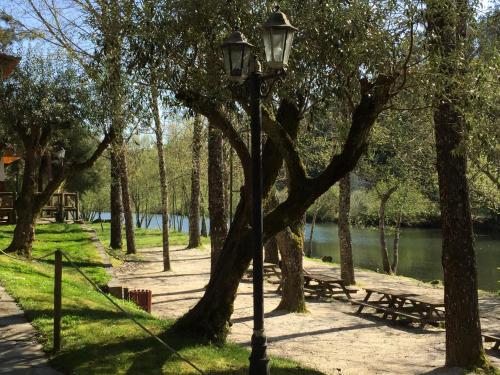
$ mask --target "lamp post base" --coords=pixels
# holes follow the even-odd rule
[[[260,330],[254,330],[251,341],[251,347],[252,349],[250,359],[249,375],[270,375],[269,360],[267,356],[267,340],[264,329]]]

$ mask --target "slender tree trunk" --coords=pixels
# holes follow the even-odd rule
[[[163,262],[163,270],[168,272],[171,268],[170,262],[169,245],[168,200],[167,179],[164,150],[163,147],[163,130],[161,122],[158,101],[159,95],[156,80],[156,76],[152,71],[151,98],[152,110],[154,117],[156,143],[158,158],[158,163],[160,182],[161,209],[162,223],[162,240]]]
[[[129,188],[128,173],[125,145],[123,142],[119,145],[120,149],[118,154],[119,160],[120,181],[122,196],[122,200],[124,216],[126,237],[127,250],[127,254],[136,254],[135,238],[134,231],[134,226]]]
[[[192,156],[191,190],[191,196],[189,212],[189,239],[188,248],[195,248],[201,246],[200,231],[200,162],[202,127],[202,120],[200,115],[196,115],[194,120],[193,129]]]
[[[224,190],[223,141],[222,134],[219,130],[212,127],[209,122],[208,139],[208,195],[209,205],[210,227],[211,253],[211,272],[214,272],[216,264],[223,247],[224,241],[227,235],[227,220],[228,222]]]
[[[208,237],[207,223],[206,222],[205,209],[203,205],[202,204],[201,211],[201,236],[206,237]]]
[[[171,226],[174,230],[175,232],[176,228],[176,216],[174,215],[177,215],[176,198],[176,184],[173,184],[172,187],[172,201],[171,220],[172,224]]]
[[[393,273],[389,259],[386,241],[385,232],[385,211],[387,203],[390,197],[397,189],[397,187],[392,187],[385,193],[380,196],[381,202],[380,200],[379,215],[379,235],[383,265],[384,272],[390,275]]]
[[[465,106],[466,94],[460,84],[468,68],[467,20],[471,16],[468,4],[465,0],[453,0],[441,1],[431,0],[427,5],[428,34],[434,36],[430,42],[431,56],[437,78],[437,90],[434,97],[434,120],[440,200],[442,232],[442,262],[444,274],[444,294],[446,317],[446,366],[457,366],[467,368],[477,366],[486,367],[486,361],[483,349],[478,305],[477,274],[467,175],[467,128],[461,108]]]
[[[402,213],[400,212],[399,212],[396,223],[393,244],[393,255],[392,270],[394,274],[397,274],[397,271],[399,259],[399,245],[401,226],[402,217]]]
[[[268,263],[272,263],[278,265],[279,263],[279,251],[278,242],[276,236],[272,236],[264,245],[264,257],[265,255],[264,261]],[[270,194],[264,205],[264,209],[266,213],[272,211],[279,203],[275,190],[273,190]]]
[[[311,223],[311,227],[309,235],[308,245],[306,255],[308,257],[312,257],[313,249],[313,245],[314,231],[317,218],[318,210],[319,209],[315,209],[313,212],[313,215]]]
[[[110,167],[111,175],[110,198],[110,209],[111,213],[110,228],[110,247],[114,249],[122,249],[122,235],[121,218],[122,206],[119,161],[115,147],[111,147],[110,154]]]
[[[283,280],[283,285],[281,301],[276,310],[285,310],[291,312],[305,312],[306,310],[304,295],[303,258],[304,232],[305,221],[301,220],[295,224],[279,233],[277,237],[279,249],[281,253],[281,269]]]
[[[347,285],[351,285],[355,284],[355,279],[352,249],[352,245],[350,229],[350,199],[351,191],[350,174],[348,174],[339,180],[339,206],[338,227],[338,231],[340,250],[340,255],[341,277]]]

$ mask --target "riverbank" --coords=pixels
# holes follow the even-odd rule
[[[265,282],[265,295],[266,329],[270,354],[292,359],[328,374],[357,375],[390,374],[394,375],[439,374],[455,375],[465,373],[457,369],[440,369],[444,365],[445,331],[440,328],[427,327],[422,329],[392,324],[367,314],[359,315],[354,314],[355,309],[351,304],[337,300],[329,301],[307,300],[307,314],[285,314],[275,310],[281,297],[275,293],[276,285]],[[153,315],[158,316],[180,317],[197,303],[203,294],[210,273],[210,256],[208,248],[187,250],[182,246],[174,246],[171,251],[172,271],[167,273],[161,271],[161,248],[144,249],[140,251],[144,260],[133,268],[127,267],[114,269],[114,283],[130,287],[151,289],[153,293]],[[242,282],[239,287],[232,318],[230,341],[248,347],[252,331],[252,283]],[[443,289],[405,277],[394,277],[358,269],[356,273],[359,287],[375,286],[408,290],[431,296],[439,296]],[[498,327],[500,314],[500,298],[490,293],[480,293],[481,322],[485,331]],[[304,259],[304,267],[310,270],[338,276],[338,269],[333,265]],[[490,361],[500,367],[500,357],[488,350]],[[361,299],[364,295],[361,289],[355,297]]]
[[[428,282],[443,279],[441,261],[442,239],[440,229],[402,228],[399,246],[399,257],[398,274]],[[491,235],[476,235],[475,241],[476,261],[478,272],[478,284],[480,289],[495,292],[499,291],[500,270],[497,269],[500,256],[500,237]],[[375,271],[383,269],[378,228],[362,228],[354,226],[351,229],[351,234],[353,249],[353,258],[355,267],[369,269]],[[313,257],[320,258],[324,256],[331,256],[334,262],[339,262],[338,228],[336,224],[330,223],[319,223],[315,225],[313,240]],[[136,240],[143,243],[138,243],[138,247],[148,247],[161,246],[161,216],[155,216],[152,221],[155,226],[149,229],[136,229],[136,233],[141,237]],[[187,234],[189,226],[187,217],[181,218],[176,217],[176,221],[181,223],[180,229],[183,234]],[[309,249],[309,244],[311,225],[306,224],[306,248]],[[393,235],[388,231],[387,238],[390,255],[392,256],[392,243]],[[104,236],[109,236],[108,224],[104,224]],[[171,244],[176,244],[176,237],[172,233]],[[94,228],[99,232],[101,224],[93,224]],[[109,238],[103,238],[103,243],[108,244]],[[201,238],[208,243],[208,238]]]

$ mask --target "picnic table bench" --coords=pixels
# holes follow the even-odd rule
[[[366,297],[361,301],[350,300],[352,303],[359,306],[356,312],[359,315],[365,307],[373,308],[378,313],[382,313],[384,319],[391,317],[393,321],[399,317],[416,322],[424,326],[425,324],[438,325],[438,323],[445,320],[444,301],[439,299],[414,293],[405,292],[401,290],[366,288]],[[371,299],[372,296],[376,298]]]
[[[335,295],[344,294],[347,298],[347,299],[351,300],[351,293],[355,293],[358,291],[355,289],[348,289],[342,279],[336,278],[331,276],[318,273],[310,272],[304,270],[304,291],[309,293],[314,296],[319,297],[331,297]]]
[[[500,332],[499,332],[495,334],[482,334],[483,337],[485,342],[493,342],[494,344],[492,348],[490,349],[496,350],[500,350]]]
[[[263,265],[263,271],[264,277],[277,277],[279,281],[280,279],[281,281],[281,271],[278,265],[271,263],[264,262]],[[253,268],[249,268],[246,272],[247,277],[251,278],[253,275]],[[271,283],[275,283],[277,282],[273,282]]]
[[[351,293],[356,293],[357,289],[347,289],[343,280],[330,276],[318,273],[311,272],[304,269],[304,291],[309,293],[309,295],[317,297],[331,297],[340,294],[344,294],[349,299],[351,299]],[[268,281],[272,284],[277,284],[278,286],[276,292],[281,292],[283,285],[283,281],[281,271],[278,265],[268,263],[264,263],[264,274],[271,277]]]

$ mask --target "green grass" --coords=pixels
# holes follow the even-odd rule
[[[64,373],[79,374],[195,374],[196,372],[168,352],[112,306],[104,297],[92,289],[78,273],[65,264],[63,272],[63,292],[62,351],[50,358],[51,365]],[[46,351],[52,349],[53,256],[42,261],[32,262],[17,260],[0,255],[0,282],[19,303],[39,333],[39,339]],[[222,346],[202,345],[184,337],[177,336],[168,330],[173,321],[153,318],[130,303],[117,301],[134,317],[200,367],[208,374],[246,374],[249,352],[244,348],[231,344]],[[38,257],[60,248],[67,252],[99,285],[105,283],[108,279],[97,252],[84,231],[77,225],[50,224],[38,226],[33,255]],[[272,374],[321,375],[316,371],[302,368],[297,363],[287,360],[271,358]],[[0,248],[4,248],[9,242],[14,228],[5,226],[0,228]]]
[[[158,229],[153,229],[135,228],[135,240],[137,248],[146,248],[162,246],[162,231]],[[110,240],[110,223],[103,223],[101,228],[101,223],[91,224],[91,228],[95,229],[100,240],[104,246],[109,246]],[[185,233],[169,230],[169,245],[173,246],[178,245],[187,245],[189,241],[189,236]],[[201,237],[202,245],[206,245],[209,244],[209,238]],[[122,233],[124,250],[126,250],[125,231],[123,228]]]

